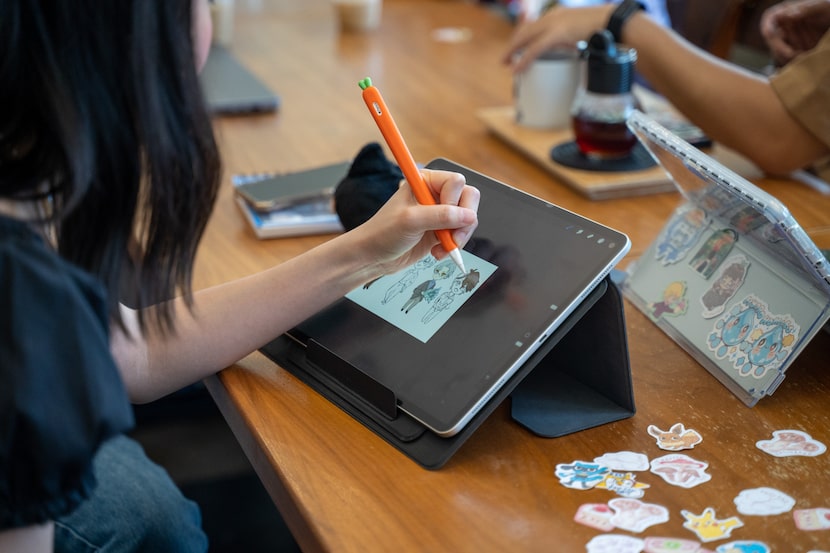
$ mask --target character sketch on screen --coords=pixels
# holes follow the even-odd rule
[[[438,313],[448,308],[453,304],[455,297],[463,294],[472,292],[478,284],[480,277],[479,273],[476,269],[472,269],[466,274],[462,274],[455,278],[451,284],[450,290],[437,297],[421,320],[425,324],[430,322]]]
[[[686,283],[681,281],[673,281],[663,290],[662,301],[647,303],[647,309],[648,313],[652,319],[656,320],[663,316],[679,316],[686,313],[688,306],[688,302],[685,296],[687,288]]]
[[[408,313],[417,305],[425,299],[430,301],[437,296],[441,289],[438,285],[439,281],[448,279],[452,276],[455,270],[455,263],[448,257],[443,260],[434,266],[431,279],[423,282],[414,288],[408,300],[402,305],[401,309],[404,313]]]
[[[398,295],[402,293],[416,281],[422,270],[432,267],[436,261],[434,257],[428,255],[417,262],[403,273],[399,280],[392,284],[387,290],[381,303],[386,304]]]
[[[708,219],[704,211],[698,208],[692,208],[676,216],[665,230],[657,245],[655,258],[665,265],[669,265],[682,260],[697,241],[705,229],[708,222]]]
[[[742,376],[751,376],[760,380],[768,371],[778,369],[783,361],[790,353],[792,346],[796,341],[800,328],[789,314],[773,315],[765,302],[753,295],[749,295],[716,322],[708,338],[709,349],[720,359],[727,359]]]

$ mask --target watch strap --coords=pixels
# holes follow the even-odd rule
[[[645,10],[645,6],[641,2],[634,0],[623,0],[612,13],[610,17],[606,28],[613,35],[615,42],[622,43],[622,28],[625,22],[635,13],[641,10]]]

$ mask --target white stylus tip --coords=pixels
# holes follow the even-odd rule
[[[456,248],[449,252],[451,258],[462,271],[465,275],[467,273],[460,251],[460,249]]]

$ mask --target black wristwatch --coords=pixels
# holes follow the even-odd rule
[[[645,6],[641,3],[635,0],[623,0],[612,13],[607,24],[607,30],[611,32],[616,42],[621,44],[622,40],[622,28],[624,24],[632,15],[641,10],[645,10]]]

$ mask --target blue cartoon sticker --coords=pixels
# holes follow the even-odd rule
[[[557,464],[555,473],[563,486],[574,489],[584,490],[591,489],[601,482],[610,471],[608,468],[600,464],[577,460],[569,464]]]
[[[673,218],[657,242],[655,257],[665,265],[676,263],[683,259],[698,240],[708,224],[708,219],[704,211],[698,208],[691,208],[683,211]]]
[[[708,347],[718,359],[726,359],[743,376],[749,376],[759,379],[763,377],[771,370],[777,370],[790,353],[793,345],[799,336],[800,328],[789,314],[779,315],[771,314],[766,303],[754,295],[749,295],[716,321],[713,330],[709,333],[707,341]]]

